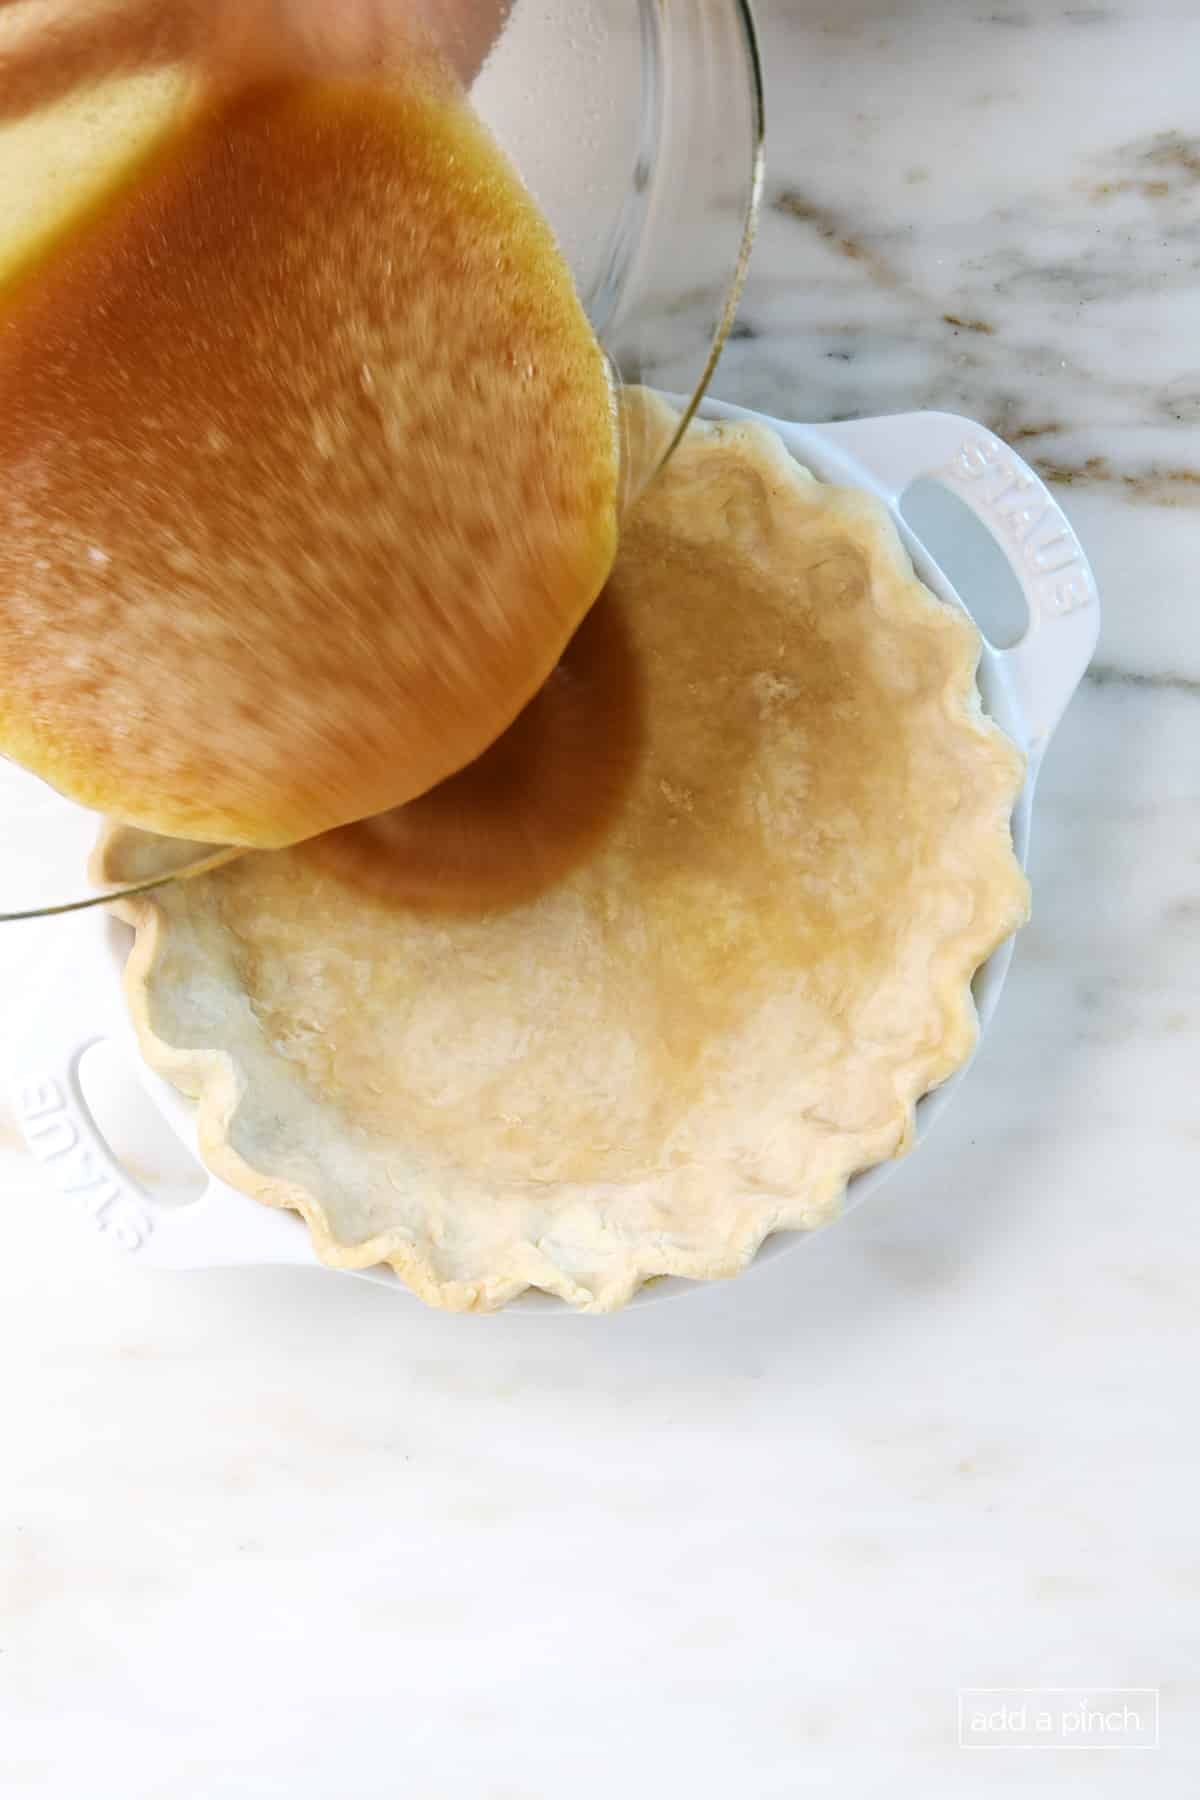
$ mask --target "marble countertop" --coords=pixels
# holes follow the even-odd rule
[[[1009,437],[1054,484],[1092,555],[1106,605],[1101,653],[1046,762],[1033,843],[1036,912],[972,1080],[930,1142],[868,1206],[738,1283],[611,1319],[442,1317],[372,1286],[303,1271],[154,1274],[116,1256],[37,1176],[0,1118],[0,1352],[5,1370],[0,1465],[0,1777],[6,1793],[45,1800],[335,1796],[608,1794],[921,1796],[1193,1794],[1200,1775],[1200,1567],[1195,1390],[1200,1331],[1200,599],[1200,8],[1186,0],[760,0],[771,134],[763,229],[740,323],[715,382],[720,397],[809,421],[931,406],[967,413]],[[981,1752],[958,1745],[960,1689],[1159,1689],[1161,1748]]]

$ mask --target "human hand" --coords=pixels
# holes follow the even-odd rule
[[[125,0],[121,6],[99,5],[92,0],[47,0],[45,7],[19,8],[0,46],[0,121],[21,117],[111,73],[150,69],[203,56],[235,68],[255,61],[278,64],[282,45],[292,44],[294,58],[324,72],[372,70],[396,61],[416,38],[432,38],[466,87],[473,81],[511,11],[513,0]]]
[[[326,74],[367,72],[393,66],[416,43],[431,42],[447,59],[464,85],[472,83],[511,10],[512,0],[219,0],[215,33],[222,61],[230,59],[243,66],[261,58],[275,65],[295,59],[303,66]]]

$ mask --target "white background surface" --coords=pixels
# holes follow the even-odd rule
[[[1200,469],[1200,191],[1195,172],[1200,8],[1141,0],[1137,7],[772,0],[761,9],[775,126],[766,226],[738,341],[716,386],[722,397],[811,418],[935,403],[983,417],[1055,476],[1096,563],[1108,611],[1099,665],[1050,755],[1034,834],[1035,917],[971,1084],[926,1148],[866,1209],[738,1284],[611,1319],[443,1317],[367,1284],[306,1272],[168,1276],[117,1259],[8,1144],[1,1154],[0,1765],[5,1793],[42,1800],[196,1800],[218,1793],[261,1797],[660,1795],[985,1797],[1013,1792],[1185,1800],[1200,1788],[1196,1400],[1200,1162],[1200,614],[1195,585]],[[1159,1686],[1163,1745],[1157,1752],[963,1752],[955,1739],[960,1686]]]

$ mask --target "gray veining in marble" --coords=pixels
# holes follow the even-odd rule
[[[806,421],[948,406],[1011,437],[1055,485],[1092,555],[1106,605],[1101,653],[1045,762],[1033,835],[1034,907],[995,1026],[948,1120],[878,1197],[831,1231],[728,1288],[612,1320],[439,1318],[365,1285],[279,1271],[173,1278],[115,1260],[17,1154],[0,1116],[0,1355],[5,1369],[0,1461],[0,1782],[19,1800],[209,1800],[210,1795],[526,1800],[558,1792],[779,1800],[826,1791],[854,1800],[1192,1799],[1200,1783],[1196,1402],[1200,1312],[1200,13],[1199,0],[760,0],[770,115],[770,176],[756,267],[715,387],[721,397]],[[1149,1754],[980,1755],[957,1746],[959,1687],[1157,1686],[1162,1748]]]

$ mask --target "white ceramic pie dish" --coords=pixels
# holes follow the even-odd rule
[[[928,413],[815,427],[790,424],[711,401],[701,409],[710,419],[759,420],[775,428],[796,458],[823,480],[871,490],[888,505],[921,580],[948,602],[965,606],[986,634],[978,679],[985,709],[1026,753],[1029,772],[1014,814],[1014,840],[1020,861],[1026,861],[1037,775],[1049,741],[1094,652],[1100,625],[1096,584],[1080,544],[1056,501],[1024,461],[984,428],[952,415]],[[38,998],[7,1049],[9,1095],[31,1153],[104,1235],[151,1265],[174,1268],[289,1264],[322,1268],[303,1223],[296,1214],[273,1210],[208,1176],[186,1205],[133,1174],[111,1148],[85,1099],[78,1070],[86,1052],[101,1041],[119,1048],[122,1080],[147,1095],[194,1157],[197,1151],[191,1103],[142,1063],[126,1013],[119,977],[129,934],[100,912],[65,919],[33,989]],[[1012,956],[1010,941],[980,971],[974,986],[982,1037],[995,1011]],[[1001,603],[1023,605],[1028,621],[1020,641],[999,649],[986,635]],[[917,1107],[917,1144],[922,1141],[966,1075],[964,1068]],[[841,1210],[860,1204],[897,1166],[889,1161],[853,1179]],[[639,1291],[636,1305],[694,1290],[700,1285],[671,1277]],[[805,1234],[788,1233],[766,1240],[758,1260],[781,1254]],[[558,1300],[531,1293],[521,1306],[566,1310]],[[390,1269],[354,1273],[402,1289]]]

